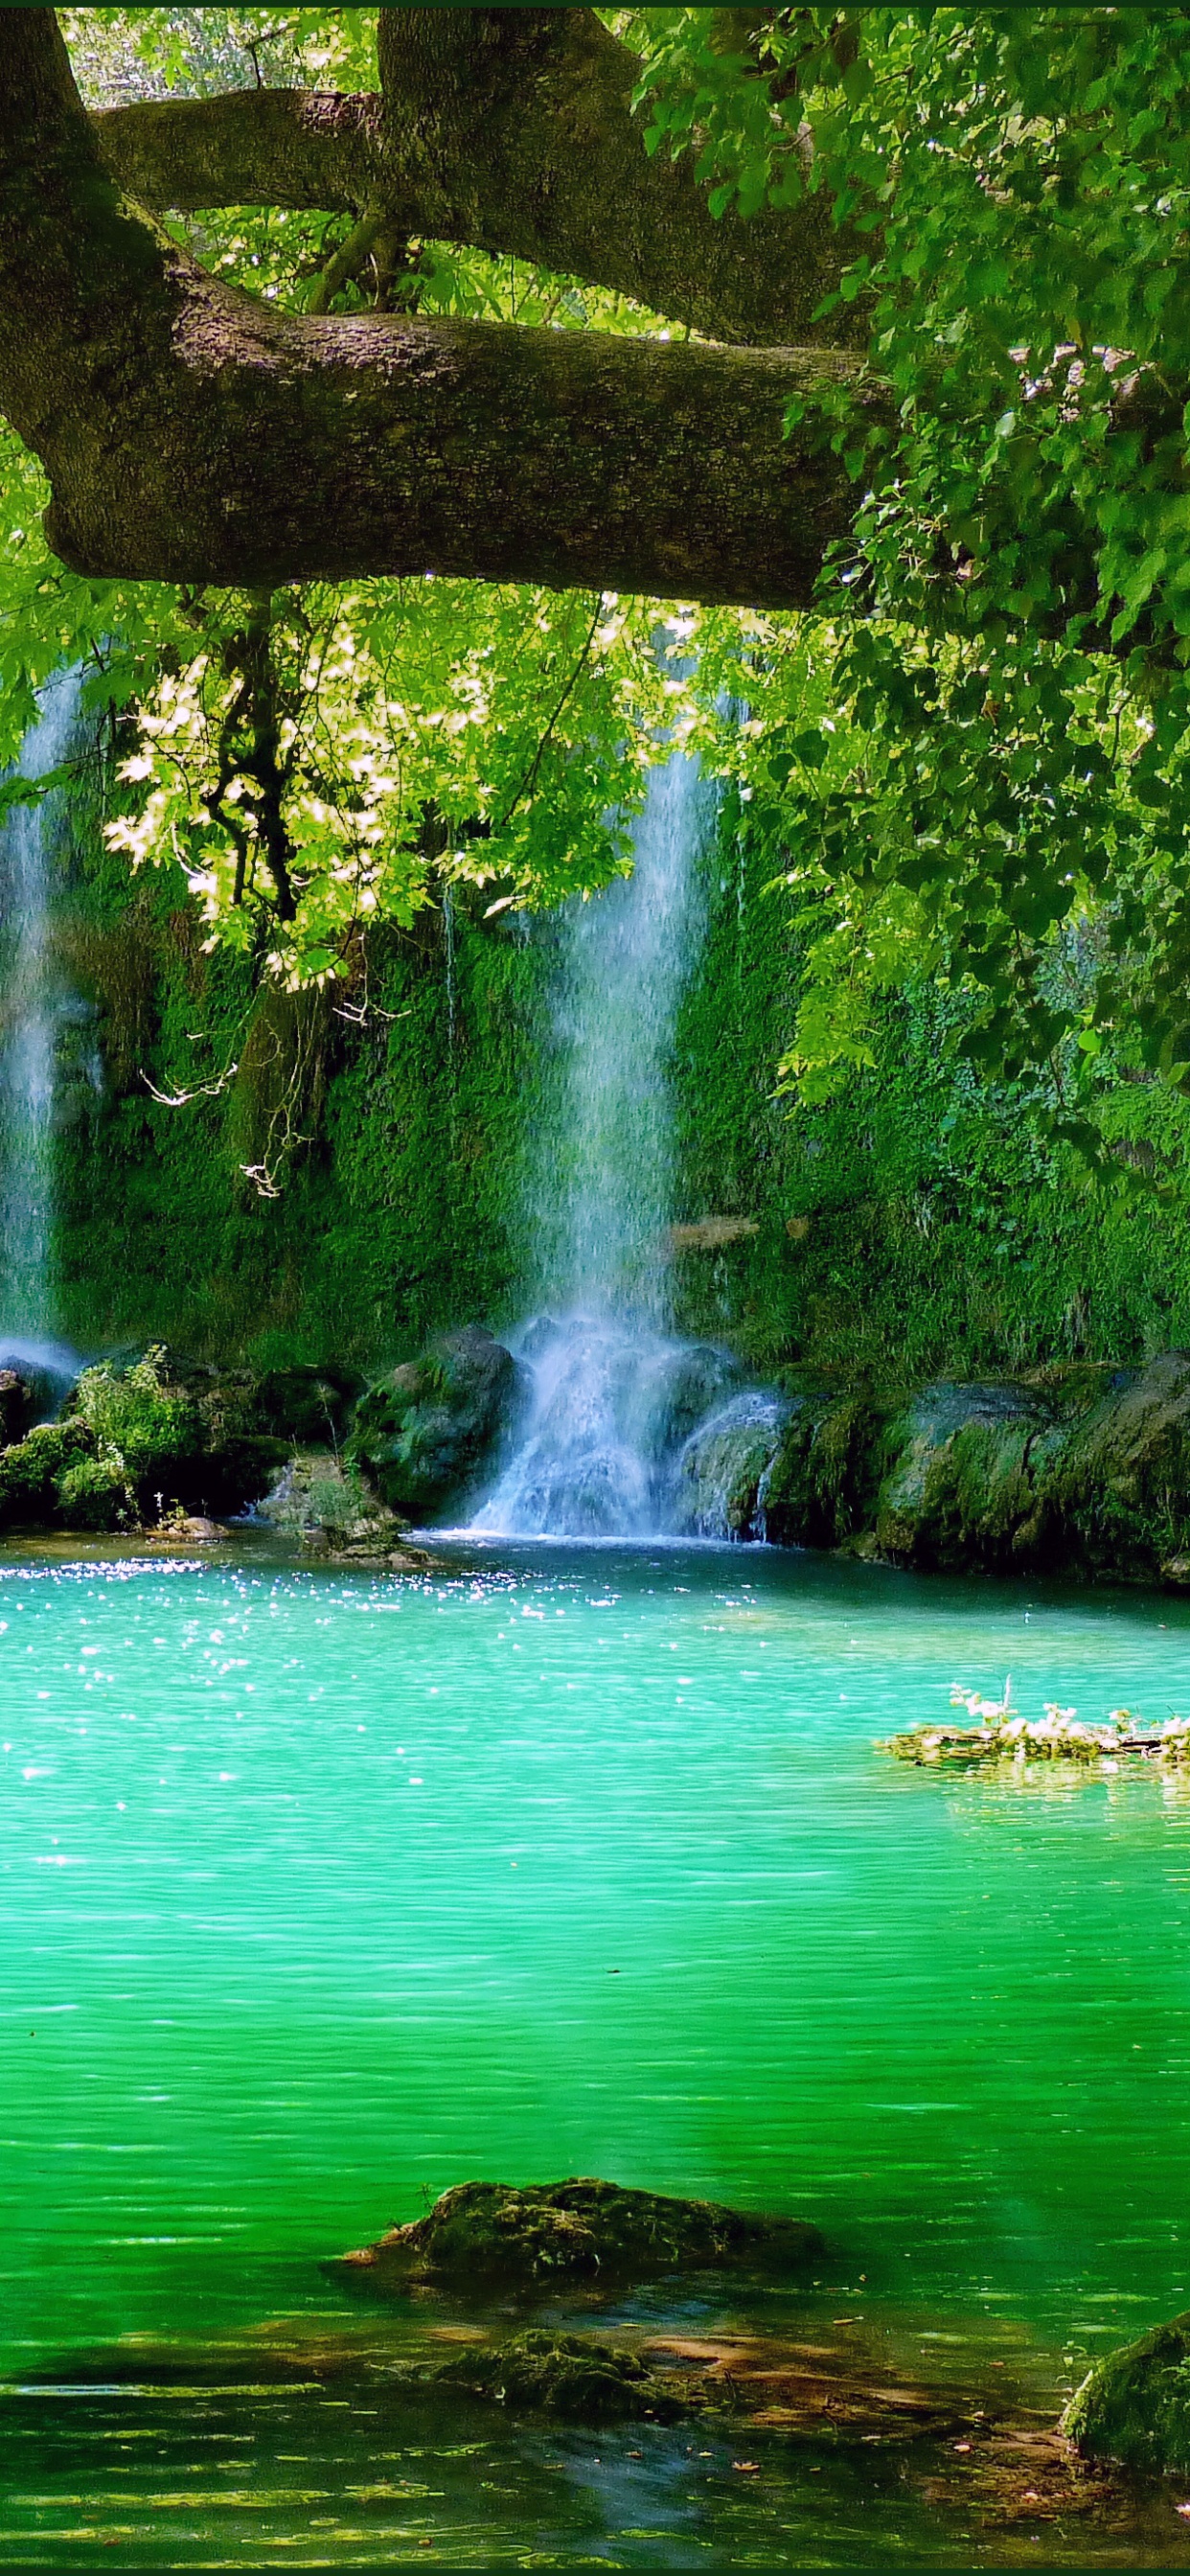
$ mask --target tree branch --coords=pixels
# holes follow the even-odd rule
[[[384,187],[398,189],[397,169],[384,167],[383,108],[380,97],[259,88],[201,99],[145,101],[93,112],[91,121],[105,164],[121,186],[148,206],[182,212],[236,205],[267,205],[296,210],[358,213]],[[414,183],[420,195],[428,182],[415,172]]]
[[[0,60],[0,406],[44,463],[53,487],[49,542],[85,574],[271,587],[293,579],[428,572],[786,606],[808,605],[825,545],[847,528],[851,491],[842,468],[804,423],[788,442],[781,426],[790,397],[811,397],[826,380],[850,386],[858,410],[884,402],[855,359],[825,353],[726,349],[381,315],[309,319],[283,314],[208,276],[106,176],[51,10],[9,10]]]
[[[863,334],[856,307],[838,309],[826,335],[811,317],[857,246],[833,224],[829,200],[815,193],[794,211],[712,219],[692,154],[649,156],[630,104],[639,61],[589,9],[386,9],[379,14],[384,99],[264,90],[199,101],[149,102],[98,112],[92,121],[108,168],[145,204],[184,211],[238,203],[362,212],[372,206],[406,228],[533,262],[615,290],[713,338],[756,345],[805,344]]]

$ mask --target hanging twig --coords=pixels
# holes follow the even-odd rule
[[[238,1071],[238,1063],[232,1063],[213,1081],[197,1085],[190,1089],[170,1094],[157,1088],[142,1068],[138,1074],[152,1098],[160,1104],[173,1108],[179,1108],[202,1096],[218,1096]]]

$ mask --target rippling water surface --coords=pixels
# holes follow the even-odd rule
[[[1026,1712],[1053,1696],[1091,1716],[1123,1702],[1153,1719],[1190,1708],[1190,1611],[1160,1600],[965,1586],[758,1550],[493,1546],[459,1549],[427,1580],[295,1571],[249,1553],[220,1566],[0,1557],[2,1737],[3,2368],[19,2379],[127,2335],[222,2336],[276,2315],[343,2318],[342,2296],[317,2265],[466,2176],[543,2180],[575,2172],[815,2217],[832,2242],[822,2296],[873,2322],[912,2315],[920,2343],[1033,2354],[1051,2375],[1190,2301],[1185,2108],[1190,2056],[1190,1794],[1155,1774],[944,1777],[900,1768],[872,1748],[895,1727],[948,1712],[950,1683],[1013,1684]],[[707,2564],[707,2532],[679,2514],[632,2543],[629,2506],[570,2475],[583,2509],[547,2543],[526,2446],[480,2519],[492,2564],[513,2564],[533,2537],[562,2563]],[[10,2507],[7,2552],[67,2550],[60,2510]],[[210,2511],[176,2564],[258,2564],[262,2525],[220,2557]],[[715,2525],[722,2564],[775,2563],[760,2524],[729,2544]],[[479,2478],[458,2461],[429,2484],[477,2499]],[[833,2540],[801,2563],[847,2564],[846,2512]],[[426,2537],[412,2527],[373,2547],[392,2564]]]

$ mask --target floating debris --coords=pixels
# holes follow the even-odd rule
[[[951,1706],[963,1706],[981,1722],[971,1727],[926,1724],[887,1739],[882,1748],[899,1759],[917,1764],[1053,1761],[1063,1760],[1115,1770],[1124,1756],[1170,1765],[1190,1764],[1190,1721],[1174,1716],[1157,1728],[1146,1728],[1128,1709],[1116,1709],[1098,1723],[1079,1722],[1076,1708],[1047,1702],[1042,1718],[1029,1721],[1010,1707],[1011,1682],[1006,1680],[1003,1699],[993,1703],[957,1684],[951,1694]]]

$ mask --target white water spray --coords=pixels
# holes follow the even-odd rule
[[[520,1336],[520,1354],[533,1374],[532,1406],[523,1442],[472,1527],[497,1534],[640,1536],[672,1528],[727,1534],[728,1511],[697,1484],[695,1438],[710,1413],[717,1425],[714,1472],[724,1484],[734,1407],[744,1406],[752,1447],[756,1442],[755,1399],[738,1395],[739,1372],[727,1353],[682,1342],[671,1332],[668,1242],[675,1174],[672,1052],[677,1011],[701,941],[705,921],[698,858],[713,817],[713,797],[693,760],[679,753],[650,771],[645,805],[635,828],[635,873],[590,902],[571,907],[565,926],[554,1005],[555,1037],[563,1064],[558,1118],[541,1138],[532,1213],[541,1289],[551,1309]]]

